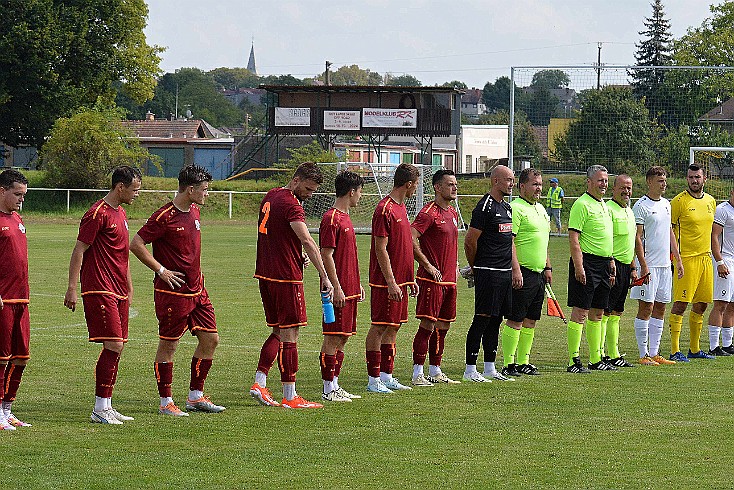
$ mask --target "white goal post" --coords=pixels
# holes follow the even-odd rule
[[[708,178],[723,179],[734,179],[734,147],[695,146],[689,148],[689,165],[696,164],[703,168]]]
[[[317,192],[308,200],[304,203],[309,229],[318,232],[321,216],[333,205],[335,198],[334,180],[337,173],[347,169],[360,175],[366,180],[359,205],[350,211],[350,216],[356,231],[360,233],[370,233],[372,215],[378,203],[392,190],[394,172],[399,164],[358,162],[338,162],[334,163],[319,163],[324,179]],[[416,165],[421,175],[416,193],[406,201],[406,205],[409,217],[413,219],[423,206],[434,198],[434,191],[432,183],[432,177],[435,170],[431,165]],[[459,228],[464,230],[464,223],[457,199],[454,205],[459,215]]]

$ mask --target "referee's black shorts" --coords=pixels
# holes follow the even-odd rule
[[[498,271],[474,268],[475,292],[475,314],[490,316],[506,317],[510,314],[512,307],[512,271]]]
[[[583,266],[586,278],[586,284],[584,285],[577,281],[575,277],[575,270],[572,258],[569,262],[568,291],[568,307],[577,307],[586,310],[593,308],[607,310],[609,303],[609,295],[611,287],[610,280],[610,258],[597,256],[592,254],[583,253]]]
[[[507,318],[512,321],[517,322],[521,322],[526,318],[533,320],[539,320],[541,316],[544,299],[544,293],[545,283],[542,272],[536,272],[521,266],[521,270],[523,281],[523,285],[521,289],[512,289],[512,307],[511,312]]]
[[[620,313],[624,311],[625,303],[630,288],[631,264],[624,264],[615,259],[615,266],[616,270],[615,283],[610,290],[608,307],[605,311],[607,314],[613,311]]]

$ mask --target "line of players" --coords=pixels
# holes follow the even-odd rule
[[[696,165],[687,169],[688,188],[670,203],[663,197],[667,175],[662,167],[652,167],[646,175],[648,193],[629,209],[633,181],[623,174],[615,179],[613,197],[607,204],[602,198],[608,187],[607,169],[597,166],[587,169],[587,192],[572,206],[570,222],[569,304],[573,309],[568,329],[569,372],[577,373],[631,366],[618,352],[619,321],[630,281],[641,276],[643,284],[631,289],[639,305],[634,329],[643,365],[670,364],[733,354],[732,340],[734,273],[734,194],[717,208],[712,197],[704,193],[705,175]],[[96,366],[93,423],[120,424],[133,419],[114,410],[111,401],[120,355],[127,339],[128,311],[132,290],[128,262],[128,249],[155,273],[154,294],[160,341],[153,368],[159,388],[161,415],[188,416],[172,400],[173,357],[180,338],[188,331],[199,340],[191,362],[190,392],[185,405],[188,411],[221,412],[226,408],[213,403],[202,392],[218,341],[214,310],[206,291],[200,266],[201,251],[199,209],[207,197],[211,176],[201,167],[182,168],[177,196],[153,214],[129,244],[125,209],[137,196],[143,180],[139,170],[121,166],[112,174],[112,190],[85,213],[71,260],[64,304],[73,311],[78,301],[77,286],[80,280],[90,341],[104,344]],[[288,186],[271,190],[262,201],[258,225],[258,250],[256,270],[270,335],[262,347],[251,395],[263,405],[313,409],[322,405],[300,398],[295,391],[298,329],[306,324],[303,284],[304,251],[321,276],[321,288],[336,306],[336,322],[323,325],[324,337],[320,358],[325,400],[346,402],[359,397],[344,390],[338,383],[346,341],[356,330],[357,303],[366,297],[359,279],[355,233],[348,210],[358,204],[364,180],[348,170],[336,177],[336,204],[322,217],[319,249],[307,231],[302,204],[323,182],[317,165],[301,164]],[[455,383],[440,370],[446,333],[456,314],[458,216],[450,204],[457,194],[456,178],[451,171],[439,170],[432,179],[437,198],[422,209],[411,226],[404,202],[415,193],[419,172],[414,166],[405,164],[397,168],[393,189],[375,209],[370,257],[371,327],[366,339],[368,392],[383,393],[411,389],[393,377],[396,331],[408,320],[407,295],[418,296],[416,315],[421,321],[413,343],[413,387]],[[492,189],[476,205],[464,245],[475,285],[475,315],[467,336],[465,381],[486,382],[540,373],[529,361],[535,324],[540,317],[545,283],[552,283],[552,269],[547,251],[549,222],[540,200],[543,176],[533,168],[519,174],[519,196],[510,206],[504,199],[512,193],[515,177],[509,168],[499,166],[491,173]],[[0,285],[0,364],[1,428],[7,430],[28,425],[10,411],[29,353],[27,246],[24,226],[18,214],[28,183],[20,172],[7,169],[0,178],[1,246],[5,269]],[[665,306],[671,299],[671,281],[674,303],[671,318],[672,355],[666,360],[659,353]],[[279,404],[267,389],[267,374],[277,358],[285,397]],[[679,349],[682,316],[689,302],[694,304],[690,315],[691,347],[686,357]],[[709,319],[710,351],[705,354],[699,344],[703,313],[713,298],[714,308]],[[584,322],[590,351],[589,369],[580,362],[578,352]],[[494,367],[502,318],[507,318],[502,334],[505,366],[500,372]],[[477,372],[478,346],[484,346],[484,371]],[[427,356],[431,360],[428,376],[422,370]],[[413,257],[420,265],[414,278]],[[676,259],[673,277],[669,257]]]

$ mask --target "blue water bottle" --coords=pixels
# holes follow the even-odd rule
[[[329,297],[328,291],[322,291],[321,295],[322,299],[323,317],[324,323],[329,324],[335,322],[335,316],[334,307],[332,301]]]

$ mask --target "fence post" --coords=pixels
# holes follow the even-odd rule
[[[70,211],[70,189],[67,189],[67,213],[71,212]]]
[[[229,219],[232,219],[232,206],[233,194],[231,190],[228,194],[229,194]]]

